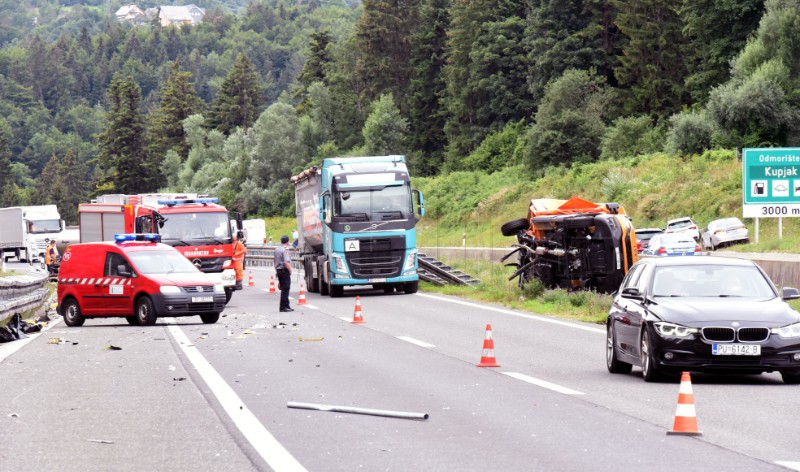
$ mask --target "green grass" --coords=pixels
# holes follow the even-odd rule
[[[451,263],[453,267],[481,280],[481,285],[476,288],[456,285],[438,286],[424,282],[420,285],[424,291],[444,294],[501,305],[510,308],[518,309],[539,314],[592,323],[604,323],[612,301],[612,296],[593,292],[568,292],[564,290],[547,290],[537,283],[527,284],[525,294],[518,287],[516,281],[508,281],[513,270],[498,263],[468,260]]]

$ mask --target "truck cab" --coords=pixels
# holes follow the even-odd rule
[[[66,324],[71,327],[82,326],[87,318],[104,317],[124,317],[130,325],[153,325],[158,317],[199,316],[204,323],[216,323],[226,303],[224,288],[214,277],[201,272],[174,248],[158,242],[158,234],[121,234],[115,236],[115,242],[99,242],[70,245],[63,254],[59,272],[57,292],[58,297],[57,312],[63,316]]]
[[[403,156],[375,156],[368,157],[324,159],[321,169],[312,168],[291,179],[295,186],[300,246],[309,290],[336,297],[342,295],[345,286],[371,285],[386,292],[400,291],[413,294],[418,290],[416,224],[424,213],[424,202],[421,193],[411,188],[410,176]]]

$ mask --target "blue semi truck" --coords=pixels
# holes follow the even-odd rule
[[[420,191],[412,189],[404,155],[338,158],[324,159],[320,168],[313,167],[291,178],[295,193],[299,240],[298,246],[304,267],[307,291],[337,297],[343,296],[344,287],[370,285],[387,293],[394,292],[416,293],[418,287],[416,233],[416,224],[424,214],[424,199]]]

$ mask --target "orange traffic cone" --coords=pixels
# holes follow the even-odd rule
[[[674,420],[673,430],[667,432],[668,435],[680,435],[699,436],[703,434],[698,430],[698,425],[697,421],[690,376],[690,372],[683,372],[682,374],[676,412]]]
[[[249,287],[253,287],[255,286],[252,271],[250,271],[248,285]]]
[[[360,296],[356,296],[356,302],[353,319],[350,323],[358,324],[366,323],[365,322],[362,317],[362,311],[360,301]]]
[[[298,301],[298,305],[306,305],[307,303],[303,284],[301,282],[300,288]]]
[[[271,275],[270,278],[269,293],[272,294],[276,293],[275,283],[274,280],[274,276]]]
[[[486,324],[486,331],[482,355],[479,364],[476,365],[479,367],[501,367],[497,363],[494,354],[494,347],[490,324]]]

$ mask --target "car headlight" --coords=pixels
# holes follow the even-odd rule
[[[181,289],[177,286],[161,286],[159,291],[163,294],[172,294],[181,293]]]
[[[231,268],[233,267],[233,263],[231,259],[225,259],[223,263],[223,269]]]
[[[347,273],[346,265],[342,257],[337,255],[333,255],[332,258],[336,271],[339,272]]]
[[[700,331],[696,328],[692,328],[665,322],[658,322],[653,324],[658,334],[664,337],[686,337],[693,334],[696,334]]]
[[[781,337],[786,338],[795,338],[800,337],[800,323],[793,324],[777,328],[772,328],[771,331],[772,334],[776,334]]]
[[[404,271],[412,270],[414,268],[416,261],[417,251],[415,250],[409,253],[406,259],[405,264],[403,270]]]
[[[221,284],[215,284],[214,287],[214,292],[219,293],[224,293],[225,291],[225,289],[223,285]]]

